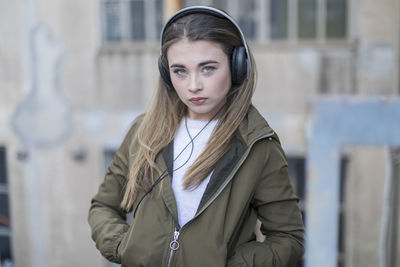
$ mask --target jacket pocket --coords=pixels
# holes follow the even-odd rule
[[[124,255],[126,250],[129,233],[131,232],[133,227],[131,226],[130,226],[127,232],[122,233],[121,235],[122,235],[118,246],[116,252],[117,255],[122,266],[123,266],[124,259]]]

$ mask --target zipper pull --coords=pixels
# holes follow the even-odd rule
[[[170,249],[174,251],[178,250],[180,245],[179,244],[178,240],[180,232],[175,228],[174,234],[173,241],[170,242]]]

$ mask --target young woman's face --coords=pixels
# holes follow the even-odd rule
[[[188,108],[188,117],[200,120],[210,120],[220,109],[225,104],[227,95],[231,87],[231,75],[230,71],[229,60],[219,44],[215,42],[201,40],[197,41],[190,41],[187,39],[182,39],[169,47],[167,55],[170,71],[171,81],[180,99]]]

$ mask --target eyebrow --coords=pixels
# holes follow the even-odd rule
[[[185,66],[181,64],[173,64],[169,67],[172,68],[184,68]]]
[[[212,60],[210,60],[203,62],[199,63],[199,66],[203,66],[209,64],[213,64],[217,63],[217,64],[220,62]]]
[[[209,60],[202,62],[198,64],[200,67],[210,64],[219,64],[219,62],[214,60]],[[172,68],[184,68],[186,67],[182,64],[173,64],[169,67]]]

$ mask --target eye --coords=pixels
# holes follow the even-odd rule
[[[186,73],[185,69],[179,68],[174,68],[173,71],[173,73],[177,75],[178,76],[184,76]]]
[[[201,70],[205,73],[209,73],[213,72],[216,68],[217,67],[211,66],[206,66]]]

